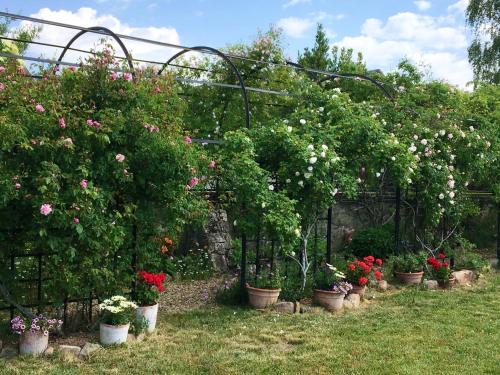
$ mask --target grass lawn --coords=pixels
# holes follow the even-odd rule
[[[87,361],[64,359],[57,356],[50,358],[20,358],[8,361],[0,361],[0,374],[250,374],[500,374],[500,295],[498,291],[500,274],[493,274],[480,281],[474,289],[455,289],[451,291],[428,291],[411,288],[378,294],[360,310],[335,315],[315,310],[306,314],[291,316],[257,312],[245,309],[215,308],[161,316],[157,333],[143,341],[97,352]]]

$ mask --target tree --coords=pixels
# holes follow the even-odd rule
[[[492,83],[500,83],[500,2],[497,0],[471,0],[466,10],[466,14],[467,22],[474,32],[474,39],[468,49],[469,62],[472,63],[475,79]]]
[[[329,41],[324,31],[322,24],[318,24],[316,34],[314,47],[310,50],[307,46],[304,50],[303,56],[299,52],[298,63],[304,66],[304,67],[321,70],[331,70],[332,66],[329,54]]]

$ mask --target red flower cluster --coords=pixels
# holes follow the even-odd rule
[[[138,274],[138,281],[146,285],[153,286],[155,286],[158,291],[158,292],[162,292],[166,289],[165,288],[163,284],[167,276],[163,273],[159,273],[157,274],[153,273],[149,273],[145,271],[139,271]]]
[[[377,258],[376,260],[372,255],[364,257],[362,261],[356,259],[352,262],[348,264],[347,278],[350,282],[363,286],[367,284],[369,280],[368,277],[372,272],[374,277],[377,281],[381,280],[383,275],[381,271],[377,266],[381,267],[383,263],[381,259]]]
[[[444,261],[444,260],[446,257],[444,253],[440,253],[438,256],[439,260],[440,258],[442,260],[440,261],[434,257],[429,257],[427,260],[427,264],[431,265],[434,269],[435,270],[437,270],[443,267],[444,268],[448,268],[449,266],[448,262]]]

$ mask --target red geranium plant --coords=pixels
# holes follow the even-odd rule
[[[163,273],[149,273],[145,271],[139,271],[137,275],[137,301],[140,306],[147,306],[154,305],[158,302],[159,296],[165,289],[164,283],[167,276]]]
[[[436,257],[432,256],[427,259],[427,264],[431,266],[431,272],[434,277],[438,280],[443,281],[448,281],[451,271],[449,267],[449,263],[445,260],[447,256],[441,251]]]
[[[372,278],[379,282],[382,278],[382,271],[381,273],[382,260],[378,258],[376,259],[372,255],[364,257],[362,261],[356,259],[348,264],[346,274],[346,279],[352,284],[360,286],[365,286]]]

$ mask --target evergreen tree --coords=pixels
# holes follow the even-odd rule
[[[332,68],[329,53],[330,48],[328,39],[323,28],[322,24],[318,24],[316,34],[314,47],[310,50],[307,46],[304,50],[303,56],[299,52],[298,63],[305,67],[313,69],[329,71]]]

